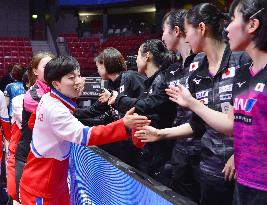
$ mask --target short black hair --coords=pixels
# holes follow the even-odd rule
[[[267,40],[266,36],[267,30],[267,1],[265,0],[236,0],[231,4],[230,11],[230,15],[233,16],[234,12],[237,8],[237,11],[241,13],[243,18],[245,22],[247,22],[251,19],[257,19],[260,21],[260,25],[252,39],[255,43],[255,44],[258,49],[266,52],[267,50]]]
[[[167,12],[163,18],[162,23],[162,28],[164,24],[165,23],[170,26],[171,29],[174,29],[175,26],[178,26],[182,33],[184,33],[184,23],[185,17],[187,13],[187,11],[186,9],[182,9],[174,10],[174,9],[168,12]]]
[[[108,74],[119,73],[126,70],[127,68],[127,66],[124,58],[122,54],[116,49],[112,47],[110,47],[105,49],[95,58],[95,62],[97,62],[101,64],[104,64],[105,68],[105,69]]]
[[[210,3],[201,3],[196,5],[191,9],[189,10],[186,16],[186,20],[189,25],[190,23],[193,27],[197,27],[202,21],[211,31],[211,33],[212,37],[220,41],[224,41],[224,34],[225,20],[228,20],[228,16],[223,13],[223,12],[219,10],[219,8],[214,5]]]
[[[60,56],[58,57],[53,59],[48,62],[45,67],[44,72],[44,79],[51,87],[53,81],[60,81],[62,77],[71,72],[76,70],[80,70],[80,66],[78,62],[74,57],[70,56]]]

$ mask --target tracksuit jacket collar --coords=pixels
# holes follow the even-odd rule
[[[77,105],[74,99],[71,99],[67,97],[55,89],[53,88],[51,88],[51,94],[50,92],[51,97],[55,98],[59,100],[72,112],[74,112],[77,107]]]

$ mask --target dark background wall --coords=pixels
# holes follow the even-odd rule
[[[0,0],[0,36],[19,37],[30,37],[31,39],[42,40],[46,39],[46,25],[48,24],[51,26],[52,30],[56,36],[60,33],[70,33],[77,32],[80,23],[78,13],[80,11],[91,11],[98,10],[107,11],[106,15],[102,15],[90,16],[90,21],[91,27],[96,27],[95,25],[102,25],[97,27],[100,33],[105,28],[109,28],[113,25],[123,25],[129,23],[129,21],[137,21],[156,26],[156,31],[161,32],[161,20],[165,13],[172,8],[181,8],[205,1],[216,3],[229,4],[232,0],[151,0],[133,0],[126,3],[108,5],[92,6],[61,6],[59,0]],[[109,14],[109,9],[118,8],[122,10],[127,7],[137,6],[154,3],[157,12],[133,14]],[[32,19],[32,14],[37,14],[39,19]]]
[[[29,0],[0,0],[0,36],[19,37],[29,37],[30,31],[30,22],[29,15],[30,11],[29,6]]]

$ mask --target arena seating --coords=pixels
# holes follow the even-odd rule
[[[100,45],[99,38],[92,37],[90,38],[78,38],[77,34],[71,34],[63,33],[59,35],[59,36],[63,37],[70,55],[71,55],[77,59],[80,64],[81,68],[85,71],[91,73],[96,72],[96,67],[94,62],[94,58],[96,54],[96,52],[99,48]]]
[[[100,44],[100,39],[96,37],[84,38],[79,38],[76,33],[63,33],[58,36],[63,37],[70,55],[74,56],[78,61],[83,71],[91,73],[96,72],[96,67],[94,61],[94,57],[102,50],[108,47],[113,47],[119,50],[125,57],[128,55],[136,55],[139,47],[144,40],[154,38],[159,38],[160,34],[148,35],[144,35],[122,36],[111,36],[104,42]]]
[[[32,49],[31,45],[30,40],[29,38],[22,38],[0,37],[0,76],[2,76],[7,73],[7,70],[10,65],[19,64],[26,67],[29,64],[32,57]]]
[[[101,46],[102,49],[109,47],[114,47],[120,51],[124,56],[128,55],[132,55],[137,53],[138,49],[139,46],[141,45],[145,38],[145,36],[141,35],[136,35],[132,36],[113,36],[108,38],[106,42],[104,42]]]

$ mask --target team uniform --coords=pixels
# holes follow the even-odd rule
[[[5,139],[8,141],[10,140],[11,133],[10,120],[8,113],[8,112],[4,95],[2,91],[0,93],[0,117],[1,127],[3,128],[4,134]],[[2,138],[3,138],[1,131],[0,134],[0,161],[2,158],[3,142]]]
[[[171,188],[178,193],[197,201],[199,200],[199,172],[200,150],[200,138],[195,136],[186,139],[182,139],[176,140],[175,144],[173,148],[171,157],[169,161],[165,165],[165,169],[164,177],[166,178],[167,186]],[[197,55],[193,54],[189,55],[184,61],[180,58],[179,62],[172,65],[166,72],[166,81],[169,86],[176,86],[180,84],[185,85],[188,89],[188,79],[191,74],[197,69],[204,57],[203,53]],[[188,123],[192,115],[192,111],[186,108],[177,105],[176,110],[177,108],[176,116],[174,121],[173,126],[178,126],[183,124]]]
[[[12,99],[17,96],[23,94],[27,93],[26,92],[26,90],[25,90],[22,82],[18,81],[11,83],[7,85],[5,89],[4,94],[7,97],[9,97],[9,102],[10,100],[9,107],[9,116],[12,117]]]
[[[55,89],[51,89],[51,93],[48,93],[43,96],[37,108],[36,115],[31,144],[31,150],[28,157],[26,166],[25,166],[21,180],[20,187],[22,204],[35,204],[41,200],[44,204],[52,204],[63,205],[70,204],[67,182],[68,160],[70,153],[71,143],[79,144],[84,146],[97,145],[114,142],[119,140],[128,139],[128,133],[125,127],[122,119],[114,122],[105,126],[87,127],[80,122],[72,115],[76,107],[76,103],[59,92]]]
[[[32,128],[29,127],[29,123],[28,122],[32,114],[33,113],[34,113],[41,98],[44,94],[50,91],[50,88],[45,82],[38,80],[36,82],[26,93],[23,100],[23,104],[21,132],[21,136],[19,137],[19,141],[18,141],[15,153],[15,171],[16,183],[17,195],[17,199],[19,199],[19,186],[20,180],[23,170],[25,164],[30,150],[30,144],[32,137]]]
[[[246,204],[250,205],[254,204],[261,205],[266,204],[267,200],[267,131],[266,127],[267,119],[267,109],[266,105],[267,99],[267,66],[257,74],[253,73],[250,65],[248,65],[240,68],[234,82],[233,88],[234,126],[234,130],[233,134],[234,138],[234,144],[235,164],[237,176],[237,183],[235,193],[235,204]]]
[[[2,137],[2,132],[0,132],[0,203],[7,203],[8,199],[8,197],[5,190],[3,189],[6,188],[1,185],[5,183],[6,176],[5,171],[5,158],[3,155],[3,142],[4,138],[8,141],[10,140],[11,132],[9,114],[8,116],[8,111],[4,95],[2,91],[0,91],[0,125],[3,130],[4,137],[3,135]]]
[[[12,99],[12,105],[13,115],[11,120],[12,128],[11,137],[8,148],[7,165],[7,189],[8,193],[12,198],[14,200],[18,200],[16,192],[15,167],[15,152],[19,139],[21,135],[21,131],[22,115],[24,94],[22,94],[17,96]]]
[[[80,121],[85,125],[90,126],[105,125],[123,117],[125,113],[121,113],[113,109],[105,103],[101,103],[97,100],[93,105],[88,108],[82,108],[75,110],[74,115]],[[143,75],[142,75],[135,71],[130,70],[128,71],[124,71],[119,73],[118,77],[113,81],[108,79],[107,85],[107,89],[111,92],[114,90],[121,94],[124,94],[130,97],[137,98],[143,94],[144,90],[144,80],[147,78]],[[135,147],[132,143],[130,139],[127,141],[122,141],[114,143],[101,146],[100,148],[117,157],[124,162],[134,167],[136,163],[136,153],[137,151]]]
[[[192,128],[194,133],[202,133],[201,142],[200,180],[200,186],[201,190],[200,203],[201,205],[226,204],[231,204],[233,197],[234,183],[232,182],[225,181],[222,171],[226,163],[233,153],[233,139],[220,133],[219,133],[206,124],[200,117],[193,113],[192,118],[189,123]],[[230,104],[232,100],[232,95],[233,81],[236,69],[241,65],[250,62],[250,58],[243,52],[232,52],[228,45],[224,52],[219,70],[217,72],[213,77],[208,70],[209,65],[206,56],[197,70],[190,76],[188,81],[189,85],[189,89],[193,96],[207,106],[212,109],[220,112],[227,113]]]
[[[137,113],[142,115],[146,115],[151,121],[151,125],[155,127],[160,129],[162,128],[171,127],[176,113],[176,107],[175,103],[171,102],[165,92],[165,88],[167,88],[167,85],[165,81],[165,73],[160,70],[153,75],[147,79],[146,79],[144,83],[145,87],[143,95],[138,98],[133,98],[122,93],[117,96],[115,102],[115,109],[121,112],[125,112],[131,108],[135,107]],[[138,152],[137,159],[137,168],[164,183],[161,178],[158,177],[165,162],[170,158],[171,152],[173,145],[173,141],[172,140],[168,141],[161,141],[147,144],[143,147],[142,143],[140,143],[141,148]],[[133,136],[133,142],[137,144],[134,139],[136,139]]]

